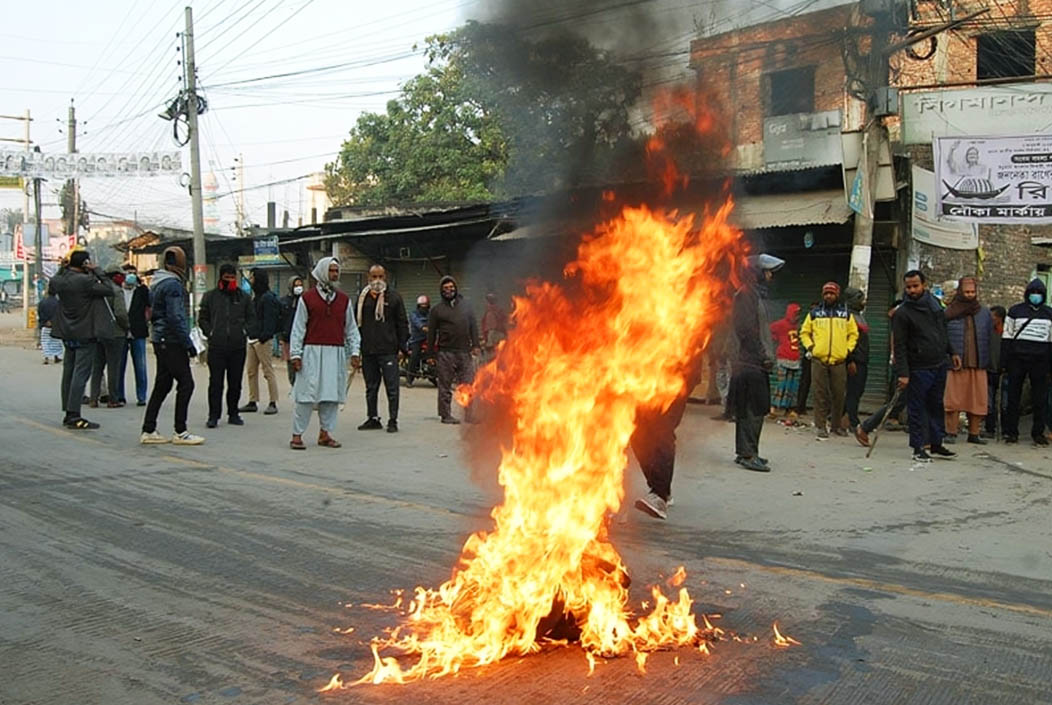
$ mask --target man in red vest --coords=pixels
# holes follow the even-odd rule
[[[335,257],[326,257],[319,260],[312,273],[317,286],[303,293],[298,302],[290,338],[290,359],[297,374],[292,393],[295,406],[293,413],[293,433],[290,447],[295,450],[304,450],[303,434],[309,425],[312,410],[317,404],[320,424],[318,446],[333,448],[342,447],[330,434],[335,428],[340,405],[346,401],[347,358],[356,369],[360,366],[360,336],[349,297],[339,289],[340,265]]]

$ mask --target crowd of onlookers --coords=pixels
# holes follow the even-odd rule
[[[774,352],[768,366],[771,380],[769,416],[787,425],[800,425],[812,401],[813,425],[818,439],[852,435],[864,446],[870,446],[870,435],[885,422],[893,428],[904,412],[916,461],[956,455],[945,446],[957,443],[964,417],[964,442],[981,445],[997,438],[1015,444],[1020,438],[1020,419],[1028,410],[1034,416],[1029,434],[1036,445],[1047,446],[1046,423],[1052,416],[1049,375],[1052,364],[1052,313],[1043,281],[1035,279],[1026,287],[1023,300],[1008,307],[984,305],[976,277],[967,276],[931,290],[923,273],[914,269],[903,277],[903,296],[888,308],[891,333],[890,363],[894,373],[888,403],[866,418],[859,415],[859,405],[866,388],[870,357],[870,329],[863,292],[828,282],[821,287],[820,299],[804,312],[798,303],[788,303],[781,318],[769,324],[770,342]],[[737,419],[731,375],[735,362],[735,347],[731,338],[719,339],[709,350],[708,400],[724,403],[724,412],[717,418]]]

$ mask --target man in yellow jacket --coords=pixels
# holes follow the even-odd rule
[[[857,324],[845,305],[839,302],[840,288],[836,282],[827,282],[822,289],[822,302],[807,314],[800,331],[800,341],[811,361],[812,386],[815,394],[814,419],[818,439],[823,440],[830,438],[827,423],[833,434],[841,436],[848,435],[841,425],[844,410],[848,370],[847,359],[856,346],[859,335]]]

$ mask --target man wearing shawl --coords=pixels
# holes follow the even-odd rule
[[[338,417],[339,405],[346,400],[347,358],[356,369],[360,366],[360,336],[349,297],[337,288],[340,275],[339,261],[333,257],[323,257],[311,272],[317,284],[301,296],[298,302],[290,337],[290,359],[297,374],[292,393],[294,404],[293,431],[290,447],[295,450],[304,450],[303,434],[308,427],[313,407],[317,404],[320,424],[318,446],[338,449],[342,445],[331,436]]]
[[[387,433],[398,432],[399,386],[398,354],[408,355],[408,321],[403,300],[398,292],[388,287],[385,268],[380,265],[373,265],[369,271],[369,283],[361,292],[357,301],[356,319],[360,325],[362,362],[362,370],[366,385],[367,420],[358,426],[358,430],[378,430],[383,428],[378,409],[378,397],[381,380],[385,387],[388,406]]]
[[[988,407],[987,369],[990,363],[991,340],[995,336],[992,315],[988,309],[979,303],[977,293],[977,279],[969,276],[961,279],[957,285],[956,295],[945,311],[948,337],[954,354],[961,357],[962,367],[948,372],[944,399],[946,435],[945,442],[955,443],[958,430],[960,412],[966,412],[968,421],[968,442],[982,445],[986,443],[980,436],[980,429]]]

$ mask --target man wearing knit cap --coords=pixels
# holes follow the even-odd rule
[[[429,350],[437,350],[438,402],[438,411],[442,424],[460,424],[459,420],[452,415],[451,406],[454,385],[471,383],[474,376],[474,356],[481,352],[477,322],[471,307],[459,292],[456,280],[451,276],[444,276],[440,282],[440,302],[431,308],[428,323],[427,344]],[[465,420],[471,420],[471,412],[469,408],[465,412]]]
[[[844,412],[848,371],[846,362],[858,343],[859,332],[855,319],[844,305],[839,302],[840,288],[836,282],[828,282],[822,286],[822,302],[810,311],[804,321],[800,333],[801,342],[811,361],[812,384],[815,392],[814,419],[817,435],[820,440],[829,439],[830,429],[833,434],[843,436],[848,435],[841,425]]]

